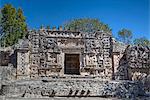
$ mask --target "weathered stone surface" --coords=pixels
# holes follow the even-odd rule
[[[149,47],[141,46],[131,46],[127,48],[125,54],[126,52],[126,58],[130,67],[133,68],[150,68],[150,48]]]
[[[20,81],[7,85],[3,85],[2,88],[2,94],[3,94],[7,97],[19,97],[30,98],[28,97],[35,98],[40,98],[58,96],[75,97],[73,96],[80,97],[88,97],[93,96],[106,97],[110,97],[129,98],[135,98],[136,96],[143,95],[144,93],[144,92],[138,83],[129,81],[107,81],[105,80],[103,81],[95,79],[52,79],[50,80],[46,80],[36,81],[38,80],[30,81]]]
[[[0,97],[0,100],[120,100],[122,99],[114,98],[109,98],[95,97],[57,97],[43,98],[19,98],[5,97],[7,98],[3,97]],[[147,100],[148,100],[148,99],[147,98]]]
[[[124,80],[124,79],[129,80],[143,80],[141,79],[147,77],[150,73],[150,49],[149,47],[135,46],[128,46],[125,51],[123,56],[122,57],[119,62],[118,72],[117,73],[119,77],[117,78]]]

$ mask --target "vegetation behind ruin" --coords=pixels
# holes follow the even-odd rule
[[[6,47],[11,46],[18,42],[18,40],[23,38],[26,36],[27,32],[27,26],[26,19],[23,13],[23,10],[20,8],[17,9],[10,4],[6,4],[1,8],[0,19],[0,43],[1,47]],[[111,33],[112,32],[112,28],[107,24],[106,24],[99,20],[95,18],[81,18],[77,19],[74,19],[69,21],[62,25],[65,29],[75,31],[91,32],[98,31],[102,31]],[[121,29],[120,29],[118,33],[118,38],[116,39],[126,44],[140,45],[145,46],[150,46],[150,42],[146,37],[142,37],[134,39],[132,38],[134,34],[131,30],[123,28]],[[50,28],[48,25],[47,28]],[[114,38],[116,38],[115,36]]]

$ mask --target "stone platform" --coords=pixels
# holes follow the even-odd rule
[[[81,97],[57,97],[43,98],[18,98],[14,97],[16,98],[8,97],[4,98],[6,97],[2,98],[4,97],[0,97],[0,100],[120,100],[122,99],[112,98],[108,98],[94,97],[87,97],[86,98],[84,97],[79,98]],[[146,100],[150,100],[148,99],[143,99]],[[139,98],[139,100],[140,100],[140,99]]]
[[[144,94],[144,92],[142,89],[141,85],[138,83],[130,81],[111,81],[96,79],[88,79],[83,78],[79,79],[51,79],[33,80],[21,80],[9,83],[10,84],[4,85],[2,83],[1,92],[1,96],[9,97],[16,98],[14,97],[20,98],[18,97],[25,98],[41,98],[60,97],[110,97],[129,98],[133,98]]]

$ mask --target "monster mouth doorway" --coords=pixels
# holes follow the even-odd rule
[[[79,54],[65,54],[65,60],[64,64],[65,62],[64,73],[67,74],[76,75],[80,75],[80,65],[79,58]]]

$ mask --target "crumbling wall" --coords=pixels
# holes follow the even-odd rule
[[[14,50],[10,49],[12,48],[11,47],[7,48],[1,49],[0,54],[0,85],[2,82],[6,82],[6,83],[12,80],[15,80],[16,78],[16,68],[15,63],[16,63],[14,59],[15,59],[15,55]]]
[[[59,97],[114,97],[123,98],[134,99],[139,96],[145,95],[145,93],[142,88],[142,85],[138,84],[140,83],[129,81],[102,81],[95,79],[85,79],[81,80],[75,79],[77,80],[63,79],[59,80],[55,79],[54,80],[50,79],[52,80],[34,81],[19,81],[12,84],[3,85],[2,88],[2,94],[6,96],[6,97],[25,98],[40,98]]]
[[[6,84],[11,82],[12,81],[16,80],[16,68],[13,68],[15,67],[11,64],[7,65],[9,66],[1,66],[0,69],[0,80],[1,82],[0,83],[2,83]]]
[[[128,46],[125,51],[123,57],[121,58],[119,63],[120,63],[119,67],[117,68],[119,69],[118,74],[123,77],[125,78],[120,78],[123,79],[137,80],[141,80],[142,78],[143,76],[143,78],[149,75],[150,73],[150,49],[149,47],[139,46]],[[120,71],[123,70],[125,71]],[[123,76],[122,75],[123,73]]]
[[[10,56],[9,58],[10,54],[10,51],[0,51],[0,66],[7,66],[8,64],[9,62],[10,64]]]
[[[126,50],[127,45],[114,39],[113,37],[112,39],[113,48],[112,53],[112,63],[113,75],[113,79],[122,79],[121,76],[124,77],[124,72],[125,74],[124,70],[125,72],[125,66],[123,58],[124,59],[123,55],[124,57],[125,48]],[[121,74],[119,78],[118,76],[119,72],[122,72],[122,76]],[[120,67],[121,66],[124,68],[120,69]]]

